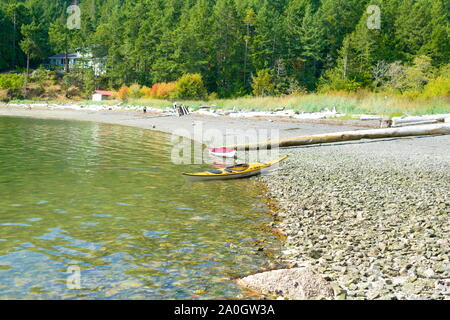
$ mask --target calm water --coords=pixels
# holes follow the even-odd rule
[[[276,244],[277,240],[260,229],[271,219],[257,190],[262,187],[254,180],[201,183],[188,183],[180,176],[180,172],[204,169],[209,166],[176,166],[170,162],[171,145],[166,135],[134,128],[82,122],[12,118],[0,118],[0,298],[58,299],[63,298],[150,299],[222,298],[235,297],[243,292],[229,278],[255,272],[269,259],[256,251],[256,244],[262,240]],[[70,266],[79,266],[81,289],[68,289],[67,279],[76,275],[76,269]]]

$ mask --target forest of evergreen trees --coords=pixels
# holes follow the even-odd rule
[[[70,30],[66,27],[67,7],[73,2],[69,0],[0,0],[0,71],[6,72],[26,68],[28,56],[32,68],[36,68],[53,54],[84,48],[93,48],[95,56],[105,58],[107,70],[99,79],[105,86],[118,89],[122,84],[138,83],[149,87],[158,82],[171,82],[188,73],[201,74],[209,93],[214,92],[220,97],[234,97],[252,94],[252,83],[257,75],[263,77],[265,73],[274,83],[267,94],[288,94],[296,90],[312,91],[325,87],[338,90],[365,88],[374,90],[397,77],[401,70],[410,67],[410,72],[425,74],[424,68],[428,68],[437,74],[447,73],[450,55],[448,0],[79,0],[81,11],[81,29]],[[427,81],[412,73],[412,84],[398,80],[390,85],[400,90],[416,85],[423,85]],[[367,23],[374,13],[367,10],[370,5],[379,6],[381,21],[379,27],[369,28]]]

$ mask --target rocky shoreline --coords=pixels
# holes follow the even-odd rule
[[[433,137],[347,143],[288,149],[289,159],[274,174],[260,178],[268,184],[269,196],[277,200],[279,209],[276,215],[280,222],[274,226],[287,235],[283,259],[292,266],[312,266],[331,284],[337,299],[450,299],[450,246],[450,173],[449,136]]]

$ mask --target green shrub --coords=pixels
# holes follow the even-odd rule
[[[264,69],[257,71],[257,75],[253,77],[252,82],[253,94],[256,96],[266,96],[273,95],[275,87],[275,84],[269,69]]]
[[[421,90],[433,77],[432,59],[426,56],[419,56],[414,59],[412,66],[406,68],[405,73],[405,78],[408,89],[417,90]]]
[[[445,78],[450,78],[450,63],[447,64],[442,66],[439,71],[438,76],[447,77]]]
[[[362,83],[353,80],[347,79],[342,79],[336,78],[338,79],[333,79],[332,81],[320,86],[319,91],[325,93],[331,91],[338,91],[355,92],[363,87]]]
[[[218,100],[219,98],[218,94],[215,92],[211,92],[213,93],[209,94],[208,99],[210,101]]]
[[[172,94],[172,98],[181,99],[201,100],[206,98],[208,94],[204,84],[202,76],[199,74],[184,74],[176,83],[175,89]]]
[[[32,72],[30,75],[30,82],[34,82],[35,83],[43,90],[45,86],[45,81],[51,80],[53,82],[56,77],[54,73],[54,72],[47,70],[42,67],[40,67]]]
[[[424,90],[422,96],[425,98],[446,97],[450,97],[450,78],[448,77],[447,77],[440,76],[435,79],[431,80],[424,88]]]
[[[30,79],[31,81],[35,82],[39,82],[48,80],[52,80],[52,81],[57,79],[55,72],[48,70],[42,67],[41,67],[31,72]]]
[[[62,79],[61,85],[64,90],[66,90],[72,86],[81,87],[83,82],[82,76],[78,73],[76,72],[72,72],[68,73],[65,73]]]
[[[141,86],[139,84],[135,83],[128,88],[129,92],[128,93],[130,98],[138,99],[143,96],[142,95]]]
[[[6,91],[7,100],[12,100],[16,99],[21,100],[26,98],[23,93],[23,90],[18,88],[16,89],[10,89],[6,90],[7,92]]]
[[[295,96],[297,96],[304,95],[308,93],[307,89],[299,84],[296,80],[291,78],[290,80],[289,78],[288,86],[285,91],[284,94]]]
[[[24,78],[22,75],[16,74],[0,74],[0,89],[19,89],[23,87],[24,83]]]
[[[410,89],[405,91],[402,93],[402,96],[408,98],[412,100],[419,98],[420,94],[421,94],[420,91],[414,89]]]
[[[397,61],[387,65],[387,70],[385,74],[385,78],[382,82],[382,89],[387,90],[393,90],[402,93],[411,98],[417,97],[417,92],[421,92],[425,85],[432,79],[436,77],[434,68],[432,66],[432,59],[426,56],[418,56],[413,61],[412,65],[410,66],[403,65],[403,62]]]
[[[318,91],[322,93],[326,93],[332,91],[338,91],[355,92],[364,87],[364,83],[360,81],[356,81],[356,79],[350,79],[344,76],[341,69],[335,68],[325,72],[323,76],[319,80]]]

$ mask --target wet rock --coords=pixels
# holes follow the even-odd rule
[[[265,295],[272,296],[282,296],[292,300],[310,300],[333,297],[333,290],[327,281],[310,267],[308,268],[300,268],[276,270],[252,275],[238,280],[237,283],[242,286],[253,291],[259,292]]]

